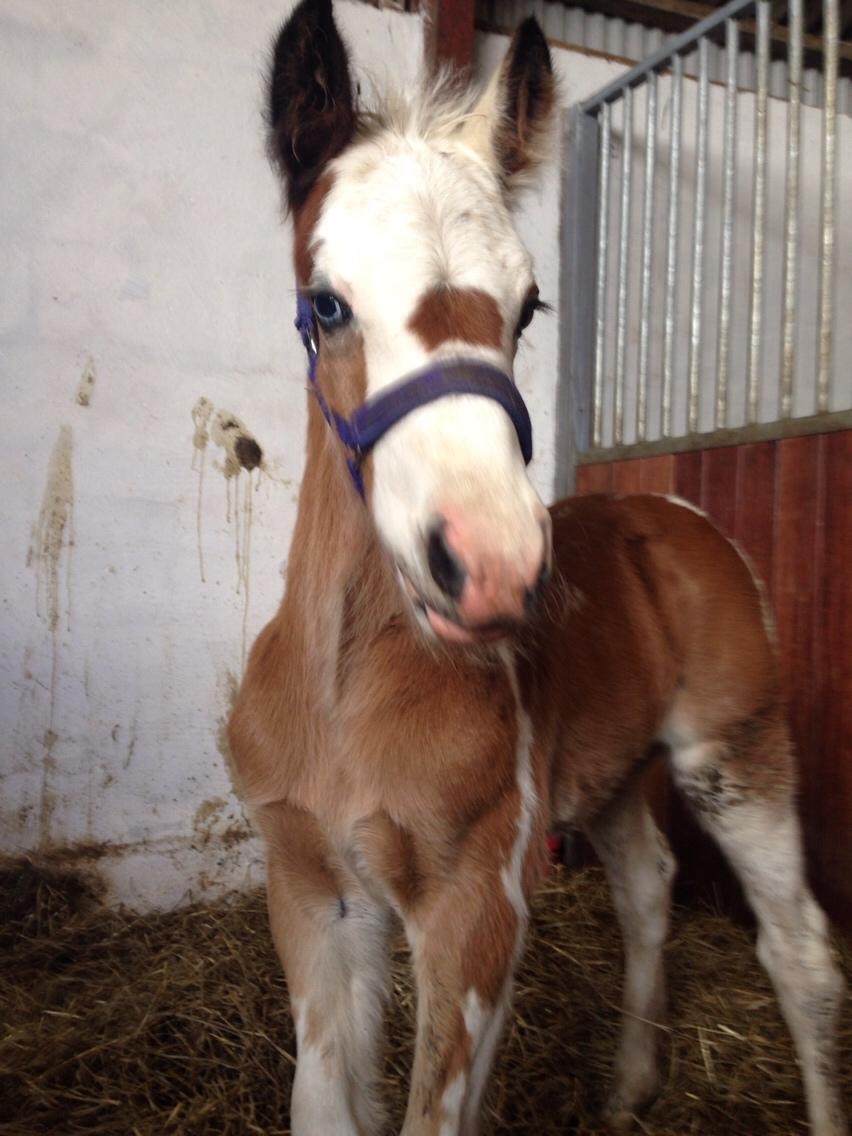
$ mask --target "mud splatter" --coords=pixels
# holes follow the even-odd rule
[[[88,356],[77,388],[75,399],[76,403],[83,407],[88,407],[91,403],[96,381],[96,373],[95,364],[92,356]]]
[[[260,487],[260,475],[265,471],[262,448],[239,417],[226,410],[215,410],[207,399],[199,399],[193,411],[195,434],[193,441],[195,454],[201,453],[200,468],[203,475],[204,454],[209,439],[223,450],[223,459],[220,468],[224,475],[226,487],[226,522],[234,525],[235,557],[237,571],[236,592],[243,597],[242,648],[241,659],[245,663],[247,643],[247,623],[250,595],[251,546],[253,512],[253,493]],[[202,488],[200,479],[197,518],[199,555],[201,560],[201,522]],[[202,559],[201,564],[202,582],[205,582]],[[253,477],[255,469],[259,472],[257,478]]]
[[[210,428],[210,438],[225,451],[223,470],[227,479],[238,476],[242,468],[250,472],[261,465],[263,456],[262,449],[246,426],[237,416],[226,411],[221,410],[217,412]]]
[[[212,817],[223,809],[227,807],[227,802],[224,798],[218,797],[214,797],[203,802],[197,809],[193,818],[193,827],[198,830]]]
[[[234,792],[238,797],[242,797],[242,782],[231,751],[228,733],[228,722],[235,705],[239,688],[239,682],[236,675],[227,669],[218,681],[219,692],[226,704],[226,710],[217,720],[216,736],[217,748],[224,761]]]
[[[70,628],[70,566],[73,543],[73,508],[72,433],[68,424],[62,424],[49,461],[46,485],[38,520],[34,529],[27,564],[35,567],[37,574],[37,612],[53,633],[57,630],[60,618],[60,570],[63,552],[67,550],[66,563],[66,584],[69,594],[69,601],[66,605],[66,617]]]
[[[206,461],[206,450],[209,439],[209,422],[214,409],[213,405],[207,398],[199,397],[192,410],[192,418],[194,426],[193,443],[192,469],[198,471],[199,478],[196,523],[198,556],[201,581],[205,582],[201,521],[202,509],[204,473]]]
[[[71,560],[74,541],[73,522],[73,440],[70,426],[62,424],[49,461],[46,484],[38,519],[33,531],[27,562],[37,573],[36,600],[37,615],[48,625],[52,639],[52,655],[48,721],[44,736],[39,821],[39,842],[42,847],[49,842],[56,804],[53,783],[56,762],[53,753],[58,738],[55,728],[57,690],[59,669],[59,630],[61,611],[61,591],[60,584],[63,555],[65,562],[65,622],[70,631]]]

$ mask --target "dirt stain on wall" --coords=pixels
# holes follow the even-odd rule
[[[81,406],[86,407],[90,405],[94,391],[96,379],[96,372],[94,360],[91,356],[88,356],[77,389],[75,399],[76,403]]]
[[[242,660],[246,655],[246,632],[250,593],[251,544],[253,513],[253,494],[259,486],[264,467],[262,448],[244,422],[232,412],[221,409],[216,410],[207,398],[199,398],[192,411],[194,427],[193,444],[193,468],[199,469],[199,488],[197,512],[197,536],[202,583],[205,581],[201,534],[203,478],[207,445],[211,441],[222,450],[222,461],[217,466],[224,476],[226,488],[226,522],[234,527],[237,577],[236,590],[243,598],[242,643]]]
[[[201,580],[205,582],[201,521],[204,474],[206,462],[206,451],[209,438],[209,422],[214,409],[213,404],[207,399],[201,396],[192,408],[192,419],[194,427],[193,444],[192,469],[198,471],[198,497],[196,515],[197,547]]]
[[[38,519],[34,530],[27,563],[37,571],[37,610],[40,617],[46,621],[51,631],[57,631],[60,619],[60,579],[63,554],[66,550],[66,586],[70,580],[71,550],[73,546],[73,506],[72,433],[68,424],[62,424],[49,461],[46,484]],[[70,603],[66,603],[66,619],[70,622]]]
[[[74,543],[73,520],[74,491],[73,476],[73,440],[70,426],[62,424],[49,460],[46,483],[38,519],[34,527],[27,562],[37,573],[36,604],[38,616],[47,624],[52,636],[52,654],[49,715],[44,737],[40,807],[40,845],[49,843],[55,804],[53,779],[56,763],[53,753],[57,738],[55,727],[55,713],[59,664],[59,631],[63,607],[61,584],[64,560],[65,594],[64,614],[66,625],[70,631],[70,586],[72,551]]]

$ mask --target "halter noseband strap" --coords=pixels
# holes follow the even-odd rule
[[[412,411],[445,396],[470,394],[489,398],[498,403],[508,414],[516,431],[525,463],[529,464],[532,457],[532,428],[527,408],[511,378],[503,371],[481,361],[460,359],[443,361],[405,377],[363,404],[348,418],[341,416],[329,407],[317,383],[318,340],[312,302],[309,296],[299,293],[297,303],[296,327],[300,334],[308,356],[308,377],[322,413],[348,452],[347,465],[356,489],[363,499],[365,493],[360,465],[378,440],[395,424]]]

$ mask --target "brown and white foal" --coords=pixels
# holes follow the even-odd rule
[[[267,848],[270,921],[289,987],[299,1040],[291,1123],[296,1136],[369,1136],[384,1130],[379,1081],[389,932],[398,917],[410,942],[418,994],[417,1041],[404,1136],[472,1136],[501,1029],[551,822],[582,826],[609,872],[626,948],[625,1016],[609,1113],[622,1125],[656,1091],[656,1027],[664,1012],[662,955],[674,861],[644,802],[636,780],[651,746],[666,743],[676,781],[737,869],[760,922],[759,955],[775,984],[802,1063],[813,1130],[821,1136],[846,1133],[835,1081],[834,1033],[843,984],[827,943],[826,922],[805,884],[795,802],[795,771],[761,591],[744,560],[699,513],[660,497],[569,499],[546,511],[528,481],[514,426],[494,399],[459,393],[417,408],[386,432],[362,467],[365,501],[354,490],[341,444],[310,396],[306,465],[283,605],[255,643],[229,730],[233,751]],[[495,79],[477,102],[435,92],[367,114],[355,107],[346,55],[327,0],[304,0],[283,28],[276,46],[270,92],[270,143],[292,209],[298,288],[311,301],[318,340],[316,383],[327,406],[344,416],[410,373],[460,355],[510,373],[520,334],[538,305],[532,267],[509,216],[513,193],[537,159],[555,102],[549,52],[534,20],[521,26]]]

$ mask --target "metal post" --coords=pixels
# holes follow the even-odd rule
[[[688,370],[687,416],[688,432],[697,432],[699,415],[698,387],[701,364],[702,332],[702,303],[706,194],[706,183],[709,83],[708,74],[707,41],[703,38],[699,42],[699,82],[696,125],[696,177],[693,237],[693,261],[689,355]]]
[[[726,23],[726,82],[723,147],[723,180],[722,225],[720,263],[721,269],[720,288],[715,426],[723,429],[727,424],[730,353],[731,304],[733,257],[736,153],[737,149],[737,79],[739,28],[736,20],[732,19]]]
[[[589,273],[595,259],[599,129],[595,115],[585,114],[578,108],[568,114],[565,121],[562,193],[563,199],[560,259],[560,308],[567,311],[567,317],[560,325],[557,409],[555,491],[560,497],[573,490],[576,455],[589,450],[591,439],[593,355],[594,291],[589,285]]]
[[[825,81],[824,96],[821,183],[822,192],[818,334],[817,414],[829,411],[833,342],[834,276],[835,246],[835,212],[837,193],[836,135],[837,125],[837,88],[839,23],[838,0],[824,0],[823,10],[824,68]]]
[[[748,424],[756,423],[758,416],[762,358],[762,322],[764,271],[766,196],[767,122],[770,0],[759,0],[757,7],[757,82],[755,112],[755,140],[752,267],[752,281],[749,324],[749,345],[746,418]]]
[[[614,444],[621,445],[624,437],[624,398],[626,355],[629,257],[630,202],[632,159],[632,131],[633,95],[632,88],[627,88],[624,93],[623,104],[623,145],[617,300],[615,380],[614,415]]]
[[[647,431],[647,396],[650,332],[651,278],[652,263],[656,137],[657,99],[657,76],[653,73],[648,78],[646,100],[645,152],[641,279],[640,288],[640,330],[637,405],[637,440],[644,441]]]
[[[603,393],[606,353],[606,320],[609,220],[609,195],[611,152],[611,104],[604,104],[600,113],[600,140],[597,239],[595,319],[594,386],[592,443],[595,448],[602,446]]]
[[[683,74],[683,58],[678,54],[674,59],[672,72],[671,117],[671,128],[669,162],[669,190],[663,350],[663,386],[661,412],[663,437],[671,436],[672,429],[672,405],[673,363],[677,300],[677,273],[678,261],[680,165]]]

